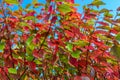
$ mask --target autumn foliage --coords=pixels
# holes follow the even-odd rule
[[[102,5],[106,4],[100,0],[95,0],[90,4],[83,6],[83,13],[79,13],[76,7],[79,4],[74,3],[74,0],[48,0],[44,3],[33,0],[32,4],[28,4],[25,8],[22,5],[22,0],[2,0],[0,4],[0,80],[116,80],[120,79],[120,70],[119,66],[120,56],[120,22],[119,15],[120,8],[116,9],[116,15],[111,14],[112,10],[105,9],[97,10]],[[11,9],[18,6],[17,10]]]

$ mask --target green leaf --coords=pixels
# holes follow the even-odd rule
[[[31,61],[32,61],[34,57],[31,55],[27,55],[26,60]]]
[[[88,42],[81,40],[77,40],[79,41],[73,42],[73,44],[83,47],[87,45],[88,43]]]
[[[70,51],[72,51],[73,45],[72,43],[67,43],[67,44],[66,48]]]
[[[103,1],[99,0],[94,0],[92,3],[92,5],[99,7],[101,5],[105,5],[105,3]]]
[[[34,16],[27,16],[29,17],[25,17],[24,20],[33,20],[34,22],[35,18]]]
[[[72,6],[80,6],[80,4],[72,4]]]
[[[34,50],[35,46],[32,42],[29,46],[30,50]]]
[[[60,61],[64,63],[67,63],[68,61],[68,56],[61,54],[59,54]]]
[[[6,3],[10,4],[14,4],[18,5],[19,4],[18,0],[5,0]]]
[[[25,27],[23,26],[29,26],[29,24],[25,22],[19,22],[19,26]]]
[[[33,41],[33,36],[32,36],[28,38],[26,42],[27,45],[31,45],[32,39]]]
[[[106,36],[98,34],[97,36],[101,39],[99,40],[108,40],[106,41],[111,40],[111,39]]]
[[[120,60],[120,45],[114,45],[111,49],[111,53],[118,59]]]
[[[5,43],[1,42],[0,45],[0,51],[3,51],[5,47]]]
[[[32,36],[28,38],[26,42],[27,46],[30,50],[34,50],[35,46],[32,42],[33,38],[33,36]]]
[[[109,10],[105,8],[104,8],[100,10],[100,13],[109,12]]]
[[[38,0],[33,0],[32,3],[33,4],[37,4],[38,2]]]
[[[37,59],[38,60],[34,60],[35,63],[39,65],[43,63],[41,62]]]
[[[32,4],[27,4],[26,7],[27,10],[31,5]]]
[[[17,70],[13,68],[9,68],[8,71],[8,72],[13,74],[17,74]]]
[[[117,65],[117,61],[111,58],[107,58],[109,59],[106,59],[108,63],[110,63],[114,65]]]
[[[62,12],[62,13],[66,13],[71,12],[71,9],[69,5],[65,4],[62,4],[58,6],[58,10]]]
[[[90,25],[94,25],[95,24],[95,20],[93,19],[91,19],[87,21],[87,24]]]
[[[118,33],[116,37],[117,40],[120,41],[120,33]]]
[[[105,17],[109,17],[112,18],[113,16],[114,15],[108,12],[105,12],[104,15]]]
[[[72,51],[71,56],[75,58],[79,58],[80,56],[81,51],[77,50],[73,52]]]

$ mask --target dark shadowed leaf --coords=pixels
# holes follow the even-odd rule
[[[114,45],[111,49],[111,53],[117,58],[120,59],[120,45]]]

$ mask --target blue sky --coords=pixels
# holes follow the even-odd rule
[[[116,9],[120,6],[120,0],[101,0],[107,4],[105,5],[100,6],[99,10],[103,9],[101,8],[106,8],[110,10],[114,10],[111,12],[115,17],[116,13]],[[83,12],[82,7],[84,5],[86,5],[92,2],[93,1],[95,0],[75,0],[75,4],[76,3],[81,5],[78,7],[77,6],[78,12],[82,13]],[[22,6],[25,7],[27,3],[28,4],[32,2],[32,1],[36,1],[34,0],[23,0]],[[38,0],[39,2],[44,3],[47,1],[45,0]],[[38,9],[36,9],[39,14],[40,10]],[[17,7],[14,7],[13,10],[17,9]]]
[[[120,0],[102,0],[107,4],[102,6],[98,9],[106,8],[110,10],[114,10],[113,13],[115,13],[115,11],[120,5]],[[82,6],[85,5],[86,5],[92,2],[94,0],[75,0],[75,3],[80,4],[79,8],[78,6],[77,9],[78,7],[78,12],[82,13]],[[27,4],[32,2],[32,0],[23,0],[22,6],[25,7],[26,5]],[[46,0],[37,0],[40,2],[45,3]],[[16,8],[15,6],[13,10],[17,9]]]
[[[103,6],[100,7],[103,8],[107,8],[113,10],[115,10],[119,5],[120,7],[120,0],[102,0],[107,4]],[[83,5],[85,5],[93,1],[94,0],[75,0],[75,3],[80,4],[79,8],[78,6],[78,11],[81,11]],[[25,6],[27,4],[32,2],[32,0],[23,0],[23,4],[21,5]],[[45,3],[46,0],[37,0],[40,2]]]
[[[120,6],[120,0],[102,0],[107,4],[105,6],[101,6],[103,9],[103,7],[106,8],[114,10],[119,6]],[[78,10],[81,11],[79,9],[84,5],[85,5],[93,1],[94,0],[75,0],[75,4],[76,3],[81,5]],[[25,5],[31,2],[33,0],[23,0],[23,5]],[[37,0],[40,2],[45,3],[45,0]]]
[[[120,6],[120,0],[101,0],[107,4],[102,6],[101,5],[100,10],[102,8],[106,8],[112,10],[116,11],[115,10]],[[75,0],[75,3],[77,3],[81,5],[81,6],[78,7],[78,11],[81,12],[82,8],[82,6],[87,4],[93,1],[94,0]]]

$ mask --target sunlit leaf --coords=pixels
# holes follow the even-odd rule
[[[33,22],[36,18],[33,16],[27,16],[29,17],[25,17],[24,20],[33,20]]]
[[[112,18],[113,16],[113,14],[106,12],[105,11],[104,16],[107,17]]]
[[[111,40],[111,39],[105,36],[97,34],[99,35],[97,35],[100,39],[101,40]]]
[[[68,43],[67,42],[66,48],[70,51],[72,51],[73,45],[74,44]]]
[[[13,74],[17,74],[17,70],[13,68],[9,68],[8,71],[8,72]]]
[[[117,65],[117,61],[113,60],[115,59],[109,58],[107,59],[106,59],[108,63],[110,63],[116,65]]]
[[[71,54],[72,57],[75,58],[79,58],[80,56],[81,51],[77,50],[75,52],[74,50]]]
[[[38,0],[33,0],[32,3],[33,4],[39,3],[38,2]]]
[[[101,5],[105,5],[105,3],[103,1],[99,0],[94,0],[92,3],[92,5],[99,7]]]
[[[0,51],[3,51],[5,47],[5,43],[1,42],[0,43]]]
[[[88,43],[88,42],[81,40],[79,40],[72,43],[74,44],[82,47],[87,45]]]
[[[25,22],[19,22],[19,26],[24,26],[22,27],[26,26],[29,26],[29,24]]]
[[[10,4],[14,4],[18,5],[19,4],[18,0],[5,0],[6,3]]]
[[[27,45],[30,45],[33,39],[33,36],[32,36],[28,38],[26,42]]]
[[[34,60],[35,63],[39,65],[43,63],[38,60]]]
[[[31,49],[29,50],[34,50],[35,46],[32,42],[33,38],[33,36],[32,36],[28,38],[26,42],[27,46],[27,48]]]
[[[58,6],[58,10],[63,13],[66,13],[71,12],[71,9],[69,5],[65,4],[62,4]]]

